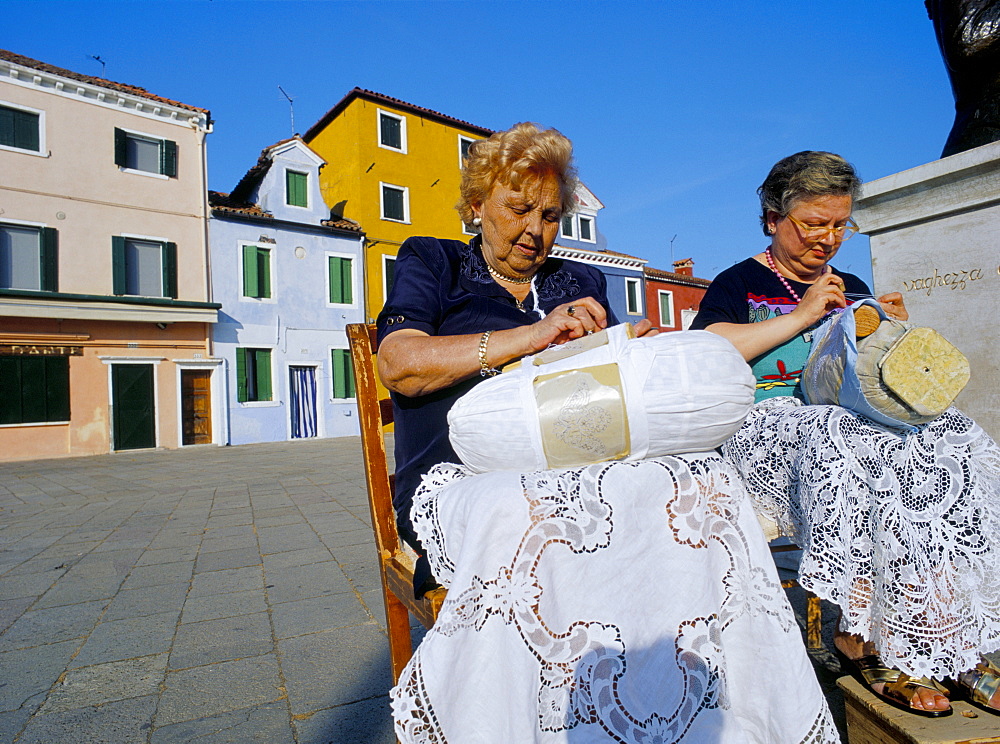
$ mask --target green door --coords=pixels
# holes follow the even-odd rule
[[[155,447],[154,391],[153,384],[153,365],[141,364],[112,365],[113,429],[114,450],[123,450]]]

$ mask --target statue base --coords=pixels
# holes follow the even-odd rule
[[[995,142],[867,183],[854,208],[854,218],[870,239],[875,294],[901,291],[913,324],[935,329],[965,354],[971,366],[971,379],[954,404],[977,421],[995,439],[1000,440],[1000,244],[1000,142]]]

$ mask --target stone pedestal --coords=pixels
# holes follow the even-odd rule
[[[862,198],[855,204],[854,219],[870,238],[875,294],[901,291],[912,323],[936,329],[968,357],[973,378],[955,403],[996,439],[1000,439],[1000,141],[917,167],[865,184]]]

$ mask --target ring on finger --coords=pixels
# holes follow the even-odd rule
[[[575,315],[575,306],[573,305],[569,305],[566,310],[567,314],[571,316]]]

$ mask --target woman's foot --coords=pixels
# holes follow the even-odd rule
[[[951,712],[951,704],[944,692],[933,680],[922,678],[912,678],[898,670],[886,668],[879,658],[873,643],[863,640],[860,636],[837,632],[834,637],[834,645],[839,654],[849,662],[865,684],[879,697],[897,706],[922,715],[935,716],[945,715]]]
[[[1000,669],[984,658],[982,663],[978,664],[975,668],[960,675],[958,679],[958,685],[970,701],[992,712],[1000,713]]]

